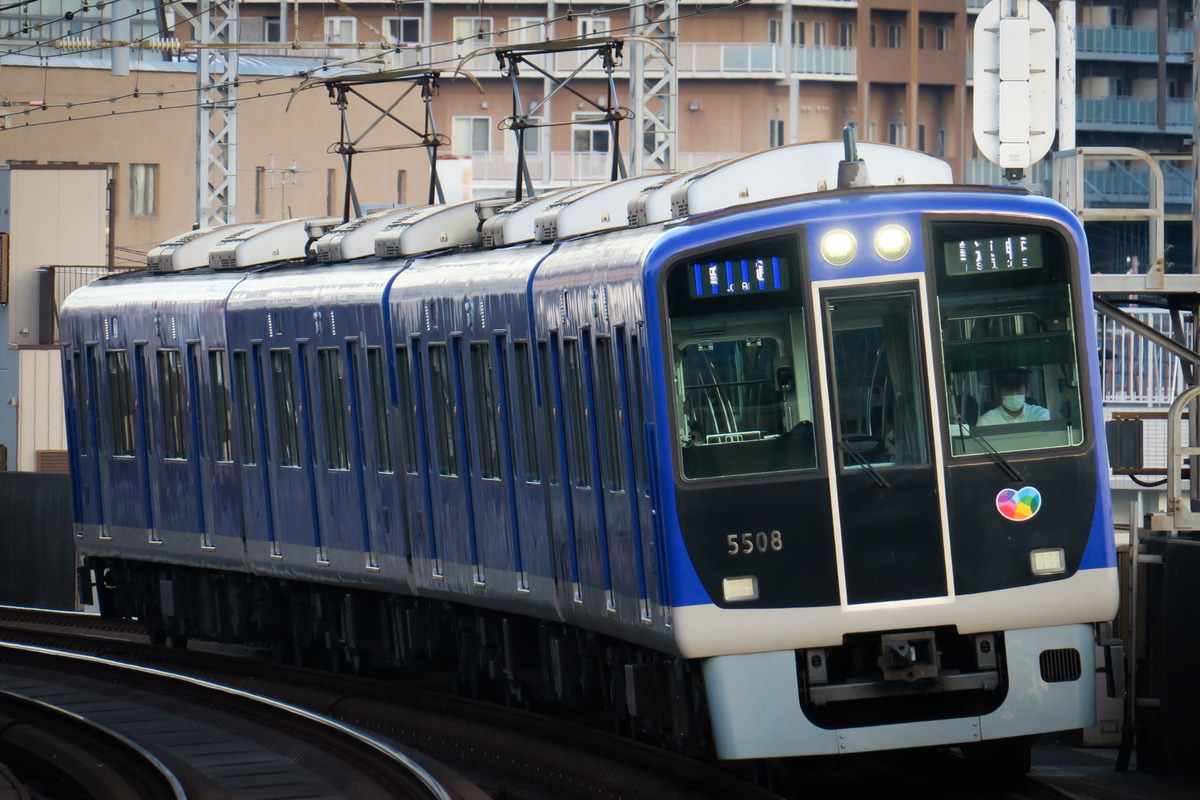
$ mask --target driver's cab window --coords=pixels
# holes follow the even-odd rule
[[[670,319],[670,363],[678,460],[685,479],[724,477],[816,467],[811,382],[807,353],[805,311],[802,304],[795,239],[789,238],[730,247],[691,257],[671,267],[667,279],[667,300]]]
[[[1084,441],[1081,381],[1075,320],[1072,311],[1071,254],[1062,238],[1050,231],[1000,224],[957,224],[934,226],[938,294],[951,454],[960,456],[1041,449],[1077,445]]]

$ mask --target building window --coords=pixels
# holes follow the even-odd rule
[[[264,30],[264,41],[269,42],[280,42],[282,34],[281,21],[279,16],[269,16],[263,18]]]
[[[939,157],[946,157],[946,129],[942,128],[939,128],[937,134],[937,151],[936,155]]]
[[[541,42],[546,38],[545,29],[545,19],[540,17],[510,17],[508,23],[508,44],[527,44]]]
[[[888,24],[888,40],[887,47],[891,49],[902,48],[902,26],[898,24]]]
[[[922,152],[925,152],[926,148],[926,125],[923,123],[918,123],[918,138],[917,149]]]
[[[159,164],[130,164],[130,212],[132,216],[141,216],[152,217],[158,215],[158,180]]]
[[[784,28],[782,19],[771,19],[769,22],[769,42],[772,44],[784,44],[783,38]],[[806,24],[804,20],[793,20],[792,25],[792,43],[796,46],[801,46],[805,44]]]
[[[581,16],[579,19],[578,36],[603,36],[608,34],[611,29],[610,20],[604,17],[590,16]]]
[[[877,45],[877,27],[874,23],[869,26],[869,46],[874,49]]]
[[[878,141],[877,128],[877,122],[871,120],[868,124],[868,132],[867,141]]]
[[[407,171],[403,169],[397,171],[396,187],[397,205],[404,205],[405,201],[407,180]]]
[[[839,46],[846,47],[854,47],[854,32],[855,28],[854,23],[846,22],[839,23]]]
[[[466,51],[470,51],[490,46],[493,38],[493,20],[489,17],[455,17],[454,22],[454,39],[461,44]]]
[[[890,122],[888,128],[888,143],[893,145],[902,146],[906,146],[906,132],[904,123],[894,122]]]
[[[826,22],[822,21],[815,21],[812,25],[812,44],[818,46],[823,46],[828,44],[828,26]]]
[[[354,17],[326,17],[325,22],[325,43],[352,43],[357,41],[356,29],[357,21]]]
[[[610,130],[607,123],[589,124],[578,124],[590,120],[599,120],[604,118],[602,114],[591,112],[577,112],[573,115],[576,122],[572,127],[573,137],[572,152],[581,153],[608,154],[610,148]]]
[[[417,17],[386,17],[383,19],[385,36],[389,44],[421,44],[421,19]]]
[[[951,28],[947,26],[938,26],[936,29],[936,50],[951,50]]]
[[[918,49],[925,50],[925,26],[918,26]]]
[[[784,143],[784,137],[785,133],[784,120],[780,119],[769,119],[769,147],[773,148],[782,146]]]
[[[452,129],[451,152],[456,155],[484,154],[490,151],[490,134],[492,125],[490,117],[463,116],[452,118]]]

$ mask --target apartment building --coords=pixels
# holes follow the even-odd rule
[[[996,182],[1000,172],[979,158],[972,139],[972,30],[983,0],[814,0],[791,5],[755,0],[734,4],[701,1],[679,5],[675,67],[679,79],[676,164],[681,169],[793,141],[836,139],[847,122],[856,123],[860,139],[898,144],[946,158],[961,181]],[[241,97],[270,94],[286,74],[330,63],[329,74],[431,65],[443,71],[431,108],[434,126],[451,139],[440,155],[470,157],[471,191],[483,197],[513,190],[517,141],[503,123],[514,114],[513,84],[487,49],[581,36],[622,36],[630,33],[631,6],[606,0],[585,3],[441,0],[421,2],[293,0],[239,5],[238,49],[243,56]],[[1077,4],[1077,143],[1123,145],[1159,152],[1180,152],[1193,127],[1191,64],[1186,63],[1195,41],[1184,0],[1136,0],[1107,4],[1086,0]],[[156,40],[165,32],[185,42],[196,38],[188,21],[197,11],[192,4],[130,0],[78,9],[74,0],[39,0],[0,13],[0,53],[3,92],[18,103],[36,101],[39,86],[62,85],[59,101],[70,101],[72,84],[79,98],[128,95],[130,87],[181,90],[194,80],[195,49],[178,56],[145,49],[127,78],[103,76],[107,51],[87,48],[100,39],[115,40],[121,14],[130,18],[127,38]],[[186,111],[162,111],[24,132],[17,117],[0,136],[7,160],[114,162],[117,246],[136,251],[189,225],[194,214],[194,117]],[[267,101],[240,104],[238,211],[241,220],[334,210],[344,186],[340,157],[325,152],[339,137],[337,113],[311,91],[300,115]],[[597,108],[606,104],[610,85],[599,61],[580,51],[532,59],[557,78],[577,73],[567,91],[526,66],[515,83],[523,108],[550,125],[527,137],[524,146],[532,178],[541,186],[607,179],[614,148],[628,156],[630,125],[613,132]],[[395,150],[357,156],[354,181],[365,204],[421,203],[427,195],[428,161],[421,150]],[[1168,166],[1168,197],[1177,205],[1190,200],[1190,171]],[[617,105],[629,108],[629,52],[612,73]],[[411,92],[402,118],[420,129],[424,111]],[[385,106],[408,87],[396,84],[377,93]],[[361,129],[371,124],[367,109],[350,109]],[[1031,171],[1035,180],[1048,180],[1048,161]],[[147,206],[145,192],[153,191],[158,207]],[[470,72],[474,80],[452,73],[456,67]],[[137,173],[133,164],[160,165]]]

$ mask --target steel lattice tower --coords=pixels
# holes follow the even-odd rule
[[[671,172],[676,170],[678,103],[678,79],[676,67],[676,50],[678,26],[678,0],[661,0],[661,2],[636,3],[631,11],[633,34],[650,39],[654,44],[635,40],[631,42],[630,67],[631,104],[634,115],[633,135],[631,143],[631,174],[636,175],[657,172]]]
[[[197,222],[201,228],[236,222],[237,114],[238,52],[231,47],[237,40],[238,18],[238,0],[198,0],[198,13],[193,23],[196,37],[200,45],[197,61],[198,110],[197,123]]]

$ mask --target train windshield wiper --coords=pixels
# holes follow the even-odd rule
[[[985,452],[1010,478],[1016,482],[1021,483],[1025,482],[1023,475],[983,436],[973,429],[971,436],[979,442]]]
[[[849,454],[856,463],[867,472],[877,486],[881,488],[890,488],[890,484],[879,471],[874,468],[866,458],[859,453],[844,440],[840,440],[840,442],[843,452]]]

